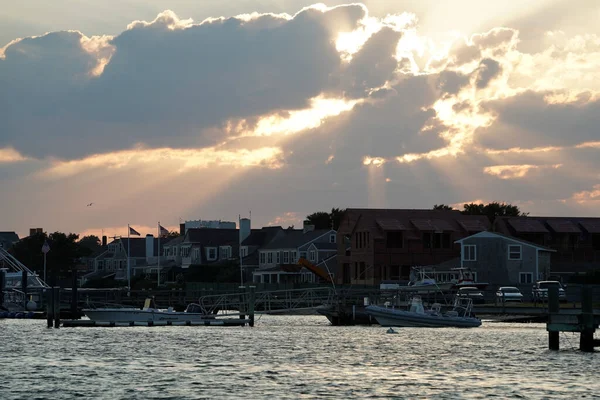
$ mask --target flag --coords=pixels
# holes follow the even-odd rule
[[[140,236],[140,233],[135,230],[134,228],[130,227],[129,228],[129,234],[131,235]]]
[[[169,235],[169,231],[165,228],[159,224],[160,236],[167,236]]]
[[[41,249],[43,253],[48,253],[50,251],[50,247],[47,241],[45,241]]]

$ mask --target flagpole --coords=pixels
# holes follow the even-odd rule
[[[160,258],[161,254],[160,241],[161,236],[160,221],[158,223],[158,248],[157,255],[158,253],[157,270],[158,274],[157,281],[157,289],[159,288],[160,284]]]
[[[128,296],[131,289],[131,280],[130,261],[130,226],[128,223],[128,234],[127,239],[128,237],[127,250],[127,271],[128,289]]]

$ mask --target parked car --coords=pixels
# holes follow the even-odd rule
[[[457,291],[457,297],[465,297],[471,299],[473,304],[481,304],[485,303],[484,294],[476,287],[472,287],[468,286],[466,287],[462,287]]]
[[[501,304],[504,302],[523,302],[523,295],[520,290],[516,287],[505,286],[497,289],[496,295],[496,303]]]
[[[551,287],[558,287],[559,301],[563,302],[567,301],[566,297],[566,293],[563,287],[559,281],[537,281],[533,287],[532,292],[532,297],[534,302],[541,301],[547,301],[548,297],[548,289]]]

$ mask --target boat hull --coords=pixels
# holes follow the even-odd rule
[[[472,317],[448,316],[440,315],[424,314],[377,306],[368,306],[365,311],[375,318],[379,324],[385,327],[452,327],[467,328],[478,327],[482,324],[479,319]]]
[[[127,309],[84,309],[83,312],[90,320],[101,322],[155,322],[160,321],[185,322],[190,321],[190,322],[214,319],[214,317],[199,313],[176,312],[172,312],[157,310]]]

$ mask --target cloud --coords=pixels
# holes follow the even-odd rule
[[[368,206],[427,208],[439,203],[462,204],[467,199],[510,202],[542,214],[591,213],[599,176],[598,113],[600,42],[595,34],[573,34],[552,30],[531,47],[531,33],[506,24],[473,32],[427,35],[413,14],[398,10],[386,17],[372,16],[363,4],[334,7],[315,4],[294,14],[250,12],[232,17],[192,18],[169,10],[145,19],[138,17],[124,31],[96,36],[72,30],[15,40],[0,50],[0,161],[4,170],[0,180],[7,192],[2,216],[8,228],[16,224],[97,229],[103,226],[124,226],[123,220],[135,218],[140,225],[152,226],[154,219],[174,225],[178,218],[235,218],[241,210],[252,209],[253,226],[292,219],[329,207]],[[77,208],[92,201],[99,205],[94,211]]]
[[[501,179],[514,179],[523,178],[530,174],[533,171],[547,168],[556,169],[561,167],[561,164],[549,165],[531,165],[525,164],[523,165],[498,165],[485,167],[483,171],[487,174],[497,177]]]

